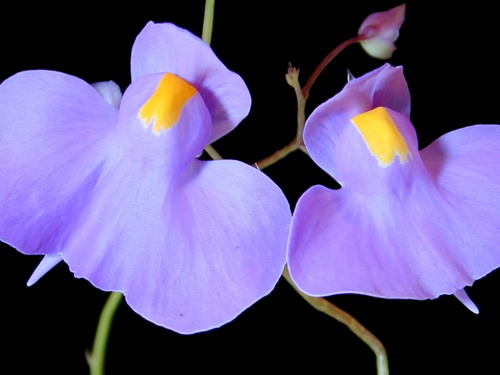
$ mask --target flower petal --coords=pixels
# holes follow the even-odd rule
[[[318,186],[311,188],[300,199],[295,210],[289,245],[289,270],[296,284],[307,294],[319,296],[347,293],[356,293],[387,298],[401,298],[420,299],[435,298],[442,294],[452,294],[475,281],[474,266],[480,256],[498,259],[494,248],[484,248],[481,242],[463,243],[469,238],[468,221],[463,215],[460,208],[447,204],[437,192],[425,184],[419,186],[398,186],[399,199],[383,199],[345,187],[337,191]],[[480,255],[476,255],[476,243],[482,248]]]
[[[456,229],[457,235],[463,242],[462,246],[457,246],[456,252],[458,257],[471,264],[472,274],[475,280],[484,276],[500,265],[500,252],[497,251],[500,225],[500,166],[497,162],[500,158],[500,125],[476,125],[453,131],[444,135],[421,151],[422,158],[435,182],[444,198],[459,210],[458,217],[465,222]]]
[[[31,286],[33,285],[53,268],[63,260],[60,255],[45,255],[27,282],[27,286]]]
[[[479,314],[479,310],[478,308],[473,301],[469,297],[464,289],[458,289],[454,294],[455,297],[466,307],[472,312],[476,314]]]
[[[201,153],[206,145],[212,128],[210,114],[200,94],[187,82],[181,78],[169,73],[157,73],[139,78],[130,85],[125,92],[121,103],[114,150],[113,159],[142,163],[151,167],[160,166],[167,169],[183,167]]]
[[[177,75],[195,86],[203,98],[211,114],[213,125],[213,129],[209,139],[210,144],[229,132],[237,126],[242,119],[246,117],[250,109],[251,99],[247,88],[240,76],[233,72],[229,71],[217,57],[206,43],[186,30],[179,28],[172,24],[166,23],[156,24],[150,21],[137,37],[132,50],[131,65],[132,81],[149,74],[170,72]]]
[[[272,290],[283,270],[290,217],[289,207],[280,190],[262,173],[237,161],[217,161],[205,162],[194,160],[189,167],[173,179],[166,176],[163,168],[149,168],[137,163],[124,163],[107,176],[96,188],[93,201],[86,211],[86,219],[80,227],[78,234],[70,239],[63,257],[77,277],[84,277],[101,289],[123,292],[129,305],[138,313],[150,321],[181,333],[192,333],[217,327],[231,320],[243,310]],[[88,243],[92,243],[92,253],[88,251]]]
[[[104,81],[100,82],[96,82],[91,85],[97,90],[106,101],[115,108],[119,108],[122,97],[122,93],[119,86],[113,81]]]
[[[95,184],[104,163],[107,136],[116,124],[117,112],[91,86],[75,77],[52,71],[26,71],[9,78],[0,85],[0,174],[5,177],[0,181],[0,239],[26,254],[57,254],[63,249],[67,238],[77,226],[80,213],[88,203],[89,195]]]
[[[317,164],[334,178],[338,180],[337,167],[338,163],[335,159],[335,151],[341,134],[347,126],[351,126],[351,118],[375,107],[386,107],[408,116],[410,111],[410,97],[407,84],[404,78],[401,66],[395,68],[386,63],[381,67],[361,77],[350,80],[341,92],[315,109],[306,122],[304,133],[304,141],[311,157]]]

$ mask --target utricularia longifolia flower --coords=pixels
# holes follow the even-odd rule
[[[299,199],[293,216],[288,255],[289,269],[294,282],[307,294],[321,296],[345,293],[356,293],[386,298],[431,299],[443,294],[454,294],[472,310],[476,309],[462,289],[500,266],[500,163],[500,125],[477,125],[455,130],[443,136],[419,152],[415,131],[409,119],[410,97],[401,67],[386,65],[348,83],[340,93],[318,107],[310,116],[305,127],[304,142],[313,160],[341,184],[340,190],[331,190],[323,186],[313,186]]]
[[[206,145],[229,132],[248,114],[251,101],[246,85],[238,75],[228,70],[218,59],[208,45],[192,34],[173,25],[148,23],[134,42],[131,60],[132,82],[121,99],[115,83],[103,83],[92,86],[75,77],[58,72],[38,70],[21,72],[4,81],[0,87],[0,212],[0,239],[24,253],[46,255],[30,284],[62,259],[77,277],[85,278],[102,290],[122,292],[133,309],[148,320],[181,333],[193,333],[223,325],[272,290],[281,274],[286,260],[286,244],[291,216],[288,203],[280,189],[261,172],[240,162],[231,160],[203,161],[197,159]]]
[[[392,55],[396,48],[394,43],[399,35],[399,31],[405,19],[405,3],[387,11],[373,13],[364,20],[358,31],[358,35],[366,37],[360,43],[363,48],[370,56],[381,59],[389,59]]]

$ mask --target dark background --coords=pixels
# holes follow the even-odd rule
[[[280,282],[271,294],[254,305],[232,322],[217,330],[189,336],[183,336],[154,325],[132,312],[125,303],[120,306],[112,329],[108,358],[108,374],[160,374],[201,370],[234,373],[277,369],[281,373],[306,367],[307,373],[326,371],[336,374],[375,374],[375,359],[371,351],[342,325],[313,310],[284,282]],[[300,68],[302,84],[322,58],[339,43],[355,35],[360,24],[368,14],[400,5],[398,1],[335,2],[313,1],[258,1],[246,2],[217,0],[212,46],[222,61],[246,80],[253,97],[252,112],[235,131],[214,145],[226,157],[253,163],[291,141],[295,132],[295,97],[284,77],[289,61]],[[476,1],[435,9],[430,1],[407,2],[407,14],[391,64],[403,66],[412,95],[412,119],[423,147],[449,130],[480,123],[500,123],[498,86],[500,82],[497,54],[499,36],[497,14],[490,2]],[[0,16],[0,81],[20,70],[44,68],[66,72],[90,82],[113,79],[124,89],[129,85],[129,54],[135,37],[148,20],[173,22],[199,35],[201,31],[204,1],[166,1],[159,2],[140,1],[113,8],[69,3],[61,6],[16,4]],[[349,295],[331,297],[331,301],[349,312],[381,339],[387,348],[392,374],[491,374],[500,372],[498,337],[500,333],[498,293],[500,270],[476,282],[468,292],[481,311],[476,317],[453,297],[445,296],[433,301],[396,301]],[[40,259],[23,255],[3,244],[0,253],[2,300],[0,308],[2,349],[0,355],[3,370],[13,366],[13,373],[87,374],[84,351],[91,347],[98,316],[108,294],[92,287],[87,281],[74,278],[65,265],[59,265],[30,289],[24,285]],[[369,57],[356,45],[341,54],[324,73],[312,91],[306,113],[339,91],[345,83],[347,67],[356,77],[384,63]],[[293,207],[299,195],[314,183],[332,185],[332,180],[301,153],[297,153],[264,171],[284,189]]]

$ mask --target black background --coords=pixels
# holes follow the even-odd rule
[[[201,334],[183,336],[154,325],[132,312],[125,303],[120,306],[112,329],[108,358],[108,374],[159,374],[201,370],[234,373],[277,369],[281,372],[306,368],[307,372],[328,371],[334,374],[375,374],[375,359],[371,351],[342,325],[311,308],[282,280],[273,292],[222,328]],[[212,45],[219,58],[246,81],[253,98],[252,112],[236,130],[213,145],[226,157],[253,163],[288,143],[295,134],[295,97],[284,76],[289,62],[300,68],[302,84],[322,58],[339,43],[355,35],[360,24],[368,14],[400,5],[398,1],[328,2],[310,0],[296,3],[282,0],[245,2],[217,0]],[[497,54],[500,33],[493,5],[486,1],[474,1],[436,9],[431,1],[407,2],[407,14],[391,64],[403,65],[412,96],[412,118],[422,147],[447,131],[478,123],[500,123],[498,86],[500,82]],[[53,6],[45,3],[33,6],[19,3],[0,16],[0,81],[20,70],[44,68],[66,72],[90,82],[113,79],[124,89],[129,85],[129,57],[133,40],[148,20],[159,22],[170,21],[200,36],[204,1],[165,1],[159,2],[142,1],[107,9],[87,3]],[[336,296],[329,299],[354,315],[386,345],[392,374],[488,374],[500,372],[498,337],[500,333],[498,293],[500,270],[476,282],[468,292],[481,311],[479,315],[472,314],[453,297],[445,296],[433,301],[386,300],[354,295]],[[0,308],[2,349],[0,355],[3,369],[14,367],[13,373],[87,374],[84,351],[91,347],[96,323],[107,294],[92,287],[87,281],[74,278],[65,265],[59,265],[30,289],[24,285],[41,258],[24,256],[3,244],[0,254],[2,299]],[[381,65],[382,61],[370,58],[356,45],[343,52],[324,73],[311,93],[306,113],[341,89],[346,81],[346,69],[359,76]],[[264,171],[283,188],[293,207],[300,194],[313,184],[333,185],[331,179],[301,153],[297,153]]]

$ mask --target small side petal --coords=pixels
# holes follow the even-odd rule
[[[475,314],[479,314],[479,310],[478,308],[470,298],[464,289],[459,289],[454,294],[455,297],[466,307],[472,312]]]
[[[213,127],[209,142],[213,142],[232,130],[249,114],[251,99],[248,89],[240,76],[226,68],[206,43],[191,33],[172,24],[164,23],[156,24],[150,21],[136,38],[132,51],[131,64],[132,79],[133,81],[143,76],[155,73],[171,73],[176,74],[196,87],[202,96],[211,114]]]
[[[42,260],[33,273],[27,282],[27,286],[31,286],[33,285],[53,268],[62,261],[62,257],[59,255],[46,255]]]
[[[96,82],[91,85],[97,90],[106,101],[115,108],[119,108],[122,97],[122,93],[120,87],[113,81],[104,81],[100,82]]]

